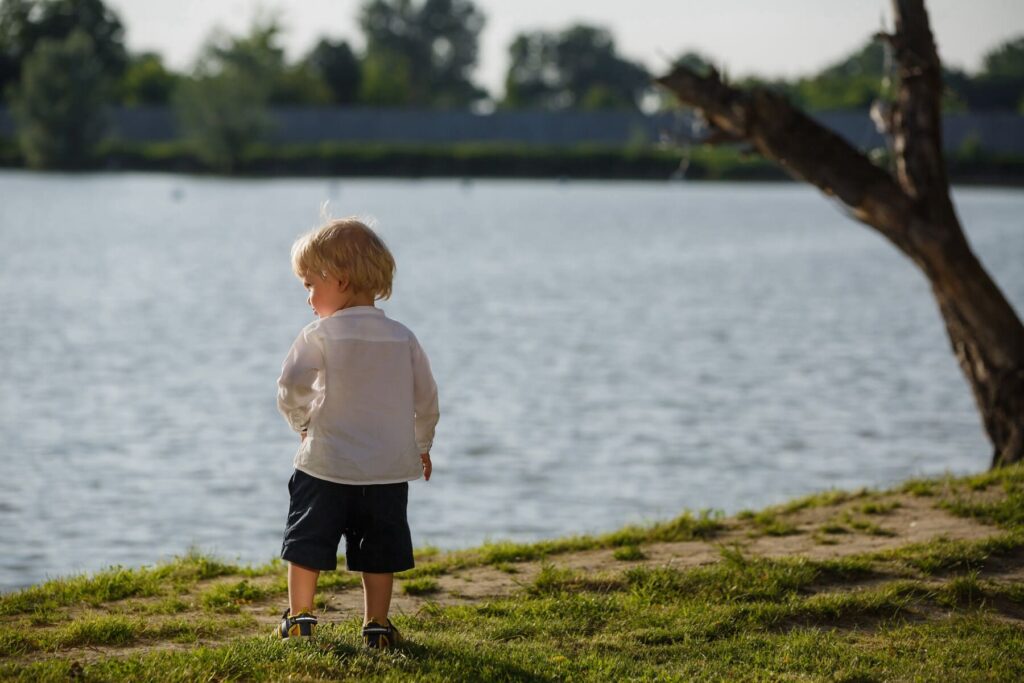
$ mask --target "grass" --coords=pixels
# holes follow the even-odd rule
[[[436,550],[418,555],[419,567],[398,577],[402,593],[429,597],[442,590],[440,576],[484,564],[515,573],[521,588],[502,598],[444,606],[429,600],[397,620],[408,642],[393,652],[368,652],[361,648],[357,618],[325,620],[315,643],[286,648],[263,635],[252,614],[279,597],[281,565],[240,569],[192,556],[150,569],[114,569],[95,575],[51,582],[3,598],[0,622],[0,679],[28,681],[87,680],[379,680],[383,681],[830,680],[1024,680],[1024,587],[1006,569],[1019,569],[1024,549],[1020,468],[1010,472],[914,484],[905,493],[928,489],[927,504],[987,525],[990,533],[974,540],[939,538],[877,552],[823,559],[756,556],[745,548],[747,531],[794,523],[786,516],[819,507],[835,509],[814,534],[831,537],[866,532],[898,511],[891,494],[830,492],[748,515],[735,522],[712,515],[687,515],[661,524],[531,544],[497,543],[448,554]],[[718,547],[718,561],[686,567],[650,562],[644,546],[667,539],[705,540]],[[561,553],[606,548],[616,560],[595,571],[557,564]],[[348,589],[351,575],[327,573],[333,589]],[[27,596],[52,608],[33,609]]]
[[[95,605],[132,597],[147,597],[184,591],[200,581],[241,571],[238,567],[220,562],[193,552],[165,564],[150,568],[129,569],[121,567],[113,567],[90,576],[84,575],[62,579],[55,579],[38,586],[0,596],[0,616],[12,615],[82,604]]]
[[[435,579],[427,577],[422,577],[405,580],[401,582],[401,589],[404,594],[409,595],[428,595],[440,591],[440,585]]]
[[[784,519],[778,510],[772,509],[768,509],[757,513],[751,513],[748,515],[743,515],[743,518],[749,520],[753,523],[754,528],[750,533],[751,536],[759,536],[763,535],[772,536],[785,536],[800,533],[798,527],[794,524]]]
[[[200,594],[200,603],[205,609],[221,613],[230,613],[240,611],[241,606],[260,600],[268,594],[267,589],[251,584],[246,578],[241,581],[230,583],[222,583],[215,585]]]
[[[646,555],[637,545],[629,545],[616,548],[613,553],[614,559],[621,561],[637,561],[646,559]]]

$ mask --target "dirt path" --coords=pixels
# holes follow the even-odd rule
[[[881,531],[859,532],[852,528],[841,534],[825,535],[817,532],[824,525],[857,510],[864,502],[857,500],[833,506],[810,508],[789,514],[785,519],[795,527],[795,532],[780,536],[760,534],[749,525],[733,518],[725,520],[726,530],[710,540],[646,544],[642,548],[645,559],[625,561],[614,558],[614,549],[601,549],[554,555],[541,562],[524,562],[514,564],[515,574],[487,566],[466,568],[437,578],[440,590],[427,596],[410,596],[401,593],[398,581],[391,609],[396,615],[414,614],[427,603],[443,605],[459,604],[506,597],[532,583],[545,563],[591,574],[607,574],[638,566],[669,566],[681,569],[720,561],[722,547],[737,547],[750,557],[804,557],[821,560],[881,551],[942,538],[953,540],[981,539],[998,532],[993,527],[952,515],[936,506],[933,499],[905,494],[892,494],[872,500],[878,506],[892,505],[892,510],[870,517]],[[330,593],[328,608],[325,612],[327,619],[343,619],[362,613],[362,596],[358,587]],[[279,620],[279,616],[266,617],[255,605],[250,612],[269,629]]]

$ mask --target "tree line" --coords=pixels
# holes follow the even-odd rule
[[[206,39],[192,68],[182,73],[169,68],[158,53],[129,53],[120,16],[101,0],[0,0],[0,88],[18,123],[19,145],[32,166],[72,166],[83,161],[103,132],[103,110],[110,106],[173,105],[185,131],[209,154],[228,163],[243,145],[258,138],[268,127],[268,105],[320,106],[339,105],[446,108],[476,107],[562,109],[645,109],[674,106],[655,92],[648,67],[621,54],[609,29],[580,23],[551,31],[527,31],[516,35],[509,46],[509,62],[502,94],[491,94],[473,80],[485,16],[471,0],[365,0],[359,8],[358,23],[365,47],[358,51],[347,41],[321,38],[308,53],[290,62],[284,54],[279,16],[257,15],[247,32],[238,35],[215,29]],[[887,96],[890,59],[883,44],[871,41],[861,50],[814,75],[792,80],[744,79],[740,86],[762,85],[783,93],[799,106],[811,109],[868,108],[876,98]],[[1024,112],[1024,36],[991,49],[977,75],[947,68],[945,107],[954,110],[1009,109]],[[673,61],[697,69],[709,69],[714,59],[690,51]]]

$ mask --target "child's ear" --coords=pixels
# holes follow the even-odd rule
[[[348,275],[346,274],[338,278],[339,286],[339,290],[343,292],[349,288],[350,282]]]

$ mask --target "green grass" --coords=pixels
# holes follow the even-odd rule
[[[129,569],[121,567],[113,567],[90,576],[86,575],[57,579],[13,593],[0,595],[0,616],[19,614],[40,610],[51,610],[66,606],[83,604],[94,605],[135,597],[147,597],[183,591],[202,580],[239,572],[239,568],[195,553],[191,553],[165,564],[150,568]]]
[[[262,599],[269,593],[265,588],[251,584],[246,578],[239,582],[221,583],[208,588],[200,594],[200,603],[204,608],[215,612],[226,613],[238,612],[242,606]]]
[[[964,541],[941,538],[925,543],[913,544],[869,555],[869,559],[893,562],[907,569],[911,569],[927,576],[954,571],[970,571],[983,568],[994,559],[1012,555],[1024,548],[1024,533],[1018,531],[999,534],[976,541]]]
[[[934,480],[911,479],[904,483],[901,490],[917,497],[929,497],[935,495],[939,483]]]
[[[1014,490],[1006,494],[1006,498],[996,501],[976,501],[968,497],[957,497],[953,499],[942,501],[941,506],[953,514],[963,517],[973,518],[983,522],[1009,529],[1024,529],[1024,491]]]
[[[401,582],[401,589],[404,594],[409,595],[427,595],[435,593],[440,590],[440,585],[435,579],[427,577],[419,577],[405,580]]]
[[[787,514],[810,508],[832,507],[848,501],[870,495],[868,489],[860,489],[852,492],[840,490],[830,490],[812,494],[786,502],[774,509]]]
[[[646,559],[646,555],[637,545],[629,545],[616,548],[613,553],[614,559],[622,561],[637,561]]]
[[[989,525],[991,535],[977,540],[938,539],[879,552],[827,560],[752,556],[739,545],[719,545],[719,561],[685,568],[654,563],[606,565],[605,571],[583,571],[556,564],[559,554],[575,549],[609,548],[620,559],[639,562],[642,545],[666,539],[714,539],[731,524],[742,544],[745,530],[785,522],[785,506],[750,513],[742,524],[690,514],[666,523],[533,544],[499,543],[456,553],[419,555],[419,568],[399,576],[400,591],[427,596],[440,589],[438,578],[458,568],[486,565],[513,571],[528,559],[542,564],[518,591],[506,597],[451,606],[427,602],[409,614],[394,617],[408,641],[395,652],[367,652],[360,645],[358,616],[322,626],[316,642],[288,648],[257,632],[254,618],[226,613],[277,595],[281,566],[245,570],[192,559],[146,570],[119,570],[47,584],[29,590],[62,613],[26,608],[24,595],[7,596],[0,633],[0,679],[29,681],[88,680],[192,681],[197,680],[565,681],[784,680],[1024,680],[1023,587],[1001,571],[1019,567],[1024,547],[1020,471],[937,481],[928,488],[928,503]],[[844,506],[814,534],[836,538],[827,525],[864,533],[897,509],[883,495],[830,493],[792,506],[794,512],[816,506]],[[193,646],[125,652],[126,646],[180,644]],[[153,572],[163,572],[166,585],[149,583]],[[101,653],[81,659],[75,647]]]
[[[848,514],[843,517],[843,521],[851,528],[855,530],[869,535],[882,536],[894,536],[895,532],[880,526],[870,519],[858,518]]]
[[[0,657],[23,655],[37,651],[54,652],[69,648],[121,647],[144,642],[156,642],[193,643],[202,638],[222,637],[226,634],[250,628],[255,624],[251,617],[239,616],[228,618],[190,618],[154,619],[112,614],[93,614],[81,617],[52,629],[34,629],[22,620],[0,626]]]
[[[826,584],[827,591],[805,593],[822,581],[843,581],[862,567],[809,562],[764,561],[727,556],[723,568],[711,571],[631,570],[620,583],[585,583],[578,574],[546,566],[537,582],[544,587],[510,599],[455,607],[432,607],[400,621],[409,643],[395,652],[373,653],[360,649],[356,625],[352,620],[323,628],[317,643],[288,648],[265,637],[250,637],[186,651],[161,651],[98,660],[83,667],[87,680],[153,680],[157,681],[322,679],[339,680],[515,680],[532,681],[824,679],[831,680],[935,680],[959,670],[985,680],[1019,680],[1024,674],[1024,662],[1011,654],[1024,648],[1024,631],[984,609],[984,588],[973,575],[959,576],[938,590],[907,579],[861,590]],[[0,677],[28,681],[66,680],[70,663],[51,659],[28,665],[0,664]],[[732,588],[736,578],[763,578],[763,587]]]
[[[902,506],[898,501],[873,501],[857,506],[856,510],[862,514],[873,515],[885,515]]]
[[[776,509],[768,509],[766,510],[752,514],[747,517],[754,525],[754,530],[749,534],[752,536],[758,536],[762,535],[773,536],[785,536],[801,533],[796,525],[784,519]]]

